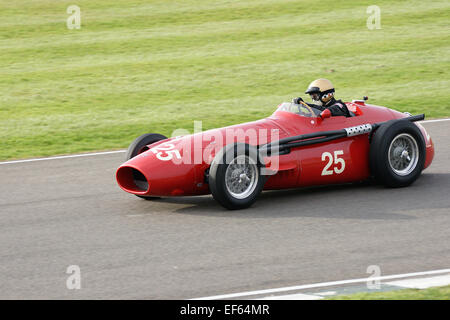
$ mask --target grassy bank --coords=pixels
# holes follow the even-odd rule
[[[0,22],[0,159],[8,159],[120,148],[126,147],[134,137],[146,132],[156,132],[168,135],[176,128],[192,129],[194,120],[202,120],[204,129],[253,120],[270,115],[277,104],[303,93],[309,82],[318,77],[327,77],[335,83],[338,97],[347,100],[368,95],[371,102],[414,113],[426,113],[428,117],[450,117],[449,69],[450,63],[449,1],[376,1],[381,10],[381,30],[369,30],[366,26],[368,1],[322,1],[318,7],[316,1],[262,0],[224,1],[142,1],[132,0],[50,1],[0,0],[2,15]],[[81,30],[70,30],[66,28],[67,6],[77,4],[81,9]]]

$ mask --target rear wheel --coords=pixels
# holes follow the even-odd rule
[[[422,134],[418,127],[409,121],[394,120],[382,125],[374,134],[371,145],[370,152],[370,164],[371,172],[378,181],[387,186],[392,187],[403,187],[412,184],[420,175],[424,167],[426,153],[425,142]]]
[[[211,164],[209,175],[209,186],[214,199],[226,208],[231,210],[247,208],[253,204],[262,190],[265,182],[265,176],[261,175],[261,165],[258,159],[258,153],[256,148],[247,144],[239,144],[228,145],[220,152],[216,156]]]
[[[129,160],[134,157],[148,150],[149,150],[148,144],[149,145],[168,138],[160,134],[149,133],[140,136],[133,141],[130,145],[127,151],[126,156],[126,160]],[[158,197],[154,197],[135,195],[138,197],[146,200],[150,200],[159,199]],[[140,181],[137,176],[135,178],[136,181]],[[145,178],[143,179],[146,184]]]

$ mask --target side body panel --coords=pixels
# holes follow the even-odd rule
[[[290,169],[290,174],[281,171],[268,179],[264,189],[280,189],[288,187],[299,187],[343,183],[368,179],[370,175],[368,154],[370,146],[368,134],[364,135],[340,139],[321,144],[291,149],[289,156],[289,161],[297,160],[298,167],[296,171],[295,184],[293,183],[294,177],[294,171]],[[288,123],[282,123],[291,136],[323,131],[337,130],[362,124],[386,121],[394,118],[389,109],[381,107],[368,107],[358,106],[360,116],[348,118],[344,117],[333,117],[324,120],[301,117],[295,114],[281,115],[278,112],[274,113],[284,120],[289,119]],[[280,155],[280,163],[285,163],[287,155]]]

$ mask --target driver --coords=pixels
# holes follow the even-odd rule
[[[311,82],[311,83],[305,93],[309,94],[312,99],[314,103],[312,104],[308,104],[309,106],[314,107],[322,111],[326,109],[330,109],[332,116],[343,116],[350,117],[351,115],[346,105],[340,100],[335,100],[334,95],[335,90],[333,85],[330,80],[324,79],[318,79]],[[303,99],[300,97],[292,99],[292,102],[297,104],[304,103]]]

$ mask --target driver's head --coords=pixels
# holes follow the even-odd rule
[[[330,80],[324,79],[318,79],[316,80],[312,81],[305,93],[310,95],[314,103],[318,105],[325,105],[333,99],[335,90],[333,85]]]

